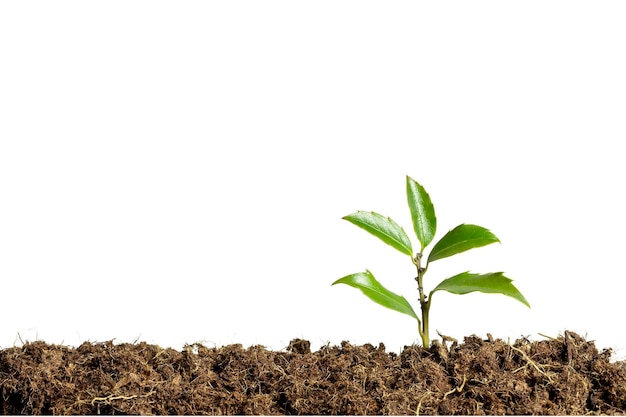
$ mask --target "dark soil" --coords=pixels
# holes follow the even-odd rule
[[[186,415],[209,414],[317,414],[365,415],[370,414],[539,414],[547,415],[626,414],[626,373],[623,363],[610,363],[611,350],[598,352],[594,345],[571,331],[561,337],[540,341],[518,340],[512,345],[500,340],[484,340],[476,336],[466,337],[464,343],[449,342],[450,346],[435,341],[429,349],[407,345],[399,355],[385,352],[385,346],[354,346],[344,341],[340,347],[326,346],[312,353],[309,342],[299,339],[292,341],[286,351],[269,351],[259,345],[244,350],[241,345],[210,348],[197,344],[187,346],[181,351],[145,344],[84,343],[77,349],[38,341],[0,351],[0,414],[167,414]]]

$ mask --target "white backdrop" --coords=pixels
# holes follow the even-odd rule
[[[36,339],[76,346],[84,341],[149,342],[180,349],[186,343],[262,345],[281,350],[294,338],[308,338],[315,350],[325,343],[384,343],[391,352],[419,341],[415,320],[374,304],[353,288],[329,285],[341,276],[368,269],[387,287],[416,302],[415,271],[408,258],[340,218],[359,209],[384,213],[412,231],[405,193],[405,174],[415,178],[430,193],[438,218],[438,237],[462,222],[481,225],[493,231],[503,242],[434,263],[424,279],[427,289],[454,273],[504,271],[531,303],[532,309],[502,295],[436,293],[431,312],[431,338],[438,331],[460,339],[467,335],[540,339],[571,329],[626,357],[626,338],[622,329],[624,297],[624,150],[626,102],[626,7],[623,2],[373,2],[369,1],[161,2],[2,2],[0,6],[0,325],[0,348]]]

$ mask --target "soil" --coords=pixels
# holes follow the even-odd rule
[[[626,363],[610,362],[611,350],[598,351],[593,343],[572,332],[565,332],[563,336],[540,341],[518,340],[513,344],[489,336],[487,341],[475,336],[466,337],[463,343],[452,341],[434,341],[428,350],[418,346],[405,346],[401,354],[387,353],[383,344],[356,346],[344,341],[340,346],[325,346],[313,353],[307,340],[294,339],[284,351],[270,351],[259,345],[245,349],[239,344],[211,348],[198,344],[188,345],[181,351],[144,343],[124,344],[86,342],[76,348],[36,341],[0,351],[0,414],[171,414],[182,415],[215,414],[223,415],[326,414],[358,415],[379,414],[540,414],[545,415],[626,414]]]

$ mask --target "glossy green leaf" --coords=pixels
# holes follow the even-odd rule
[[[448,257],[471,249],[484,246],[496,242],[500,242],[498,238],[486,228],[474,225],[462,224],[451,230],[441,239],[434,246],[428,258],[429,262]]]
[[[401,252],[412,257],[412,246],[409,238],[405,231],[396,222],[389,218],[374,212],[359,211],[342,218],[367,231]]]
[[[360,290],[369,298],[373,301],[383,306],[401,313],[406,314],[420,321],[412,307],[403,296],[394,293],[382,286],[374,277],[368,269],[366,272],[352,274],[339,279],[332,284],[333,285],[342,283],[351,286]]]
[[[499,293],[516,299],[530,308],[530,305],[526,299],[512,283],[512,279],[505,277],[502,272],[489,273],[485,274],[473,274],[468,272],[464,272],[444,280],[430,293],[432,295],[435,291],[444,290],[456,294],[465,294],[477,291],[485,293]]]
[[[414,230],[421,245],[421,252],[423,252],[425,247],[429,245],[432,241],[436,232],[436,217],[433,205],[428,194],[423,187],[407,175],[406,187],[407,189],[407,199],[411,214]]]

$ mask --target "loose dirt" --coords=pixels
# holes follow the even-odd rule
[[[244,349],[240,344],[211,349],[199,344],[185,346],[182,351],[146,344],[84,343],[76,349],[37,341],[0,351],[0,414],[167,414],[186,415],[209,414],[229,415],[236,414],[316,414],[368,415],[373,414],[538,414],[546,415],[626,414],[626,373],[623,363],[610,363],[611,351],[605,350],[599,353],[593,343],[572,332],[566,332],[561,337],[539,341],[517,340],[513,345],[501,340],[466,337],[463,343],[435,341],[429,349],[407,345],[400,354],[387,353],[383,344],[356,346],[344,342],[340,346],[325,346],[311,353],[309,341],[294,339],[284,351],[270,351],[259,345]]]

